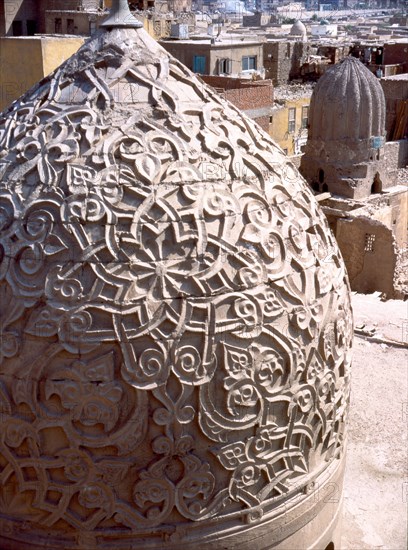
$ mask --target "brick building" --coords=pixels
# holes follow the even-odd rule
[[[246,79],[234,78],[218,76],[201,75],[204,82],[210,85],[226,99],[228,100],[241,110],[248,116],[254,120],[268,133],[269,128],[274,96],[273,85],[271,80],[262,80],[254,81]]]

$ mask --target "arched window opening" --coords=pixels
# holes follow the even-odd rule
[[[373,183],[371,187],[371,194],[375,194],[383,192],[382,191],[382,182],[380,178],[379,173],[377,172],[374,177]]]
[[[318,176],[319,182],[322,183],[324,182],[324,175],[325,177],[324,171],[323,169],[319,169]]]

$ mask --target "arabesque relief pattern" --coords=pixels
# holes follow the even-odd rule
[[[332,461],[341,456],[345,435],[352,330],[348,289],[342,260],[326,222],[299,173],[266,135],[161,49],[149,54],[133,44],[138,31],[128,31],[124,43],[114,31],[95,37],[61,68],[12,106],[0,122],[0,298],[1,302],[0,403],[0,491],[1,533],[15,537],[72,530],[80,546],[84,533],[150,532],[153,527],[226,516],[244,522],[257,521],[295,491],[301,491]]]

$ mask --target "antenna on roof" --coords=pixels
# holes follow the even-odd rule
[[[143,27],[143,23],[139,21],[134,17],[129,8],[128,1],[126,0],[113,0],[111,9],[108,18],[101,23],[100,27],[109,29],[116,28],[139,28]]]

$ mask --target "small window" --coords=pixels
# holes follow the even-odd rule
[[[319,183],[323,184],[324,183],[325,175],[325,174],[323,169],[319,169],[318,175]]]
[[[286,148],[284,148],[283,151],[287,156],[288,153],[288,149]]]
[[[23,28],[22,21],[19,21],[17,20],[12,22],[12,30],[13,36],[22,36],[23,34]]]
[[[296,108],[289,108],[288,113],[288,132],[290,133],[294,133],[295,131],[296,112]]]
[[[255,56],[243,56],[242,59],[242,70],[245,71],[256,70],[257,66],[257,57]]]
[[[372,186],[371,187],[371,193],[374,194],[381,193],[382,191],[382,182],[379,174],[378,171],[375,175]]]
[[[303,129],[307,129],[308,127],[308,123],[309,107],[307,106],[303,106],[302,109],[302,117],[301,128]]]
[[[219,59],[219,74],[231,74],[231,60],[227,58],[223,58],[225,59]]]
[[[55,33],[58,34],[62,33],[62,19],[60,18],[55,18]]]
[[[27,35],[30,36],[34,36],[37,31],[37,24],[35,20],[27,20]]]
[[[273,115],[269,116],[269,123],[272,124],[273,122],[273,116],[271,116]]]
[[[72,19],[67,19],[67,33],[70,34],[74,34],[74,20]]]
[[[374,252],[375,235],[373,234],[366,234],[365,237],[365,242],[364,251],[366,252],[370,252],[370,253]]]
[[[194,55],[193,60],[193,72],[201,74],[206,74],[206,56],[196,55]]]

